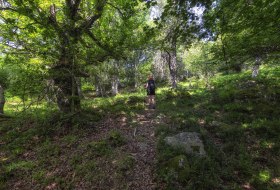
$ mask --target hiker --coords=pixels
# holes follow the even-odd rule
[[[146,84],[145,85],[146,90],[147,88],[147,92],[148,98],[149,108],[155,109],[155,82],[152,75],[151,74],[148,78],[148,80]]]

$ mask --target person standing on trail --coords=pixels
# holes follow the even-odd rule
[[[148,78],[148,80],[146,84],[145,83],[145,87],[147,91],[148,98],[149,108],[155,109],[155,91],[156,87],[155,86],[155,82],[152,75],[151,74]]]

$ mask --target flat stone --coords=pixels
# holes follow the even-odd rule
[[[193,132],[184,132],[176,135],[167,137],[164,139],[167,144],[175,148],[182,148],[186,153],[198,155],[203,156],[207,155],[204,149],[204,145],[200,137],[199,133]]]

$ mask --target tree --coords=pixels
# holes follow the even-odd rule
[[[259,65],[262,59],[268,59],[279,56],[280,46],[279,47],[280,38],[278,34],[279,28],[279,18],[280,2],[276,0],[258,0],[254,1],[248,0],[240,0],[236,1],[228,0],[222,0],[216,2],[209,14],[204,18],[207,20],[206,25],[212,32],[214,38],[218,39],[218,43],[216,43],[216,47],[213,52],[215,52],[217,59],[223,60],[227,70],[241,71],[241,68],[244,63],[249,61],[255,65]]]
[[[90,64],[95,64],[109,57],[117,57],[118,53],[118,46],[124,44],[120,39],[125,39],[127,35],[122,35],[115,41],[110,35],[112,31],[120,34],[119,25],[115,18],[127,20],[136,13],[136,8],[141,1],[118,0],[111,2],[107,0],[91,0],[87,1],[79,0],[65,0],[64,2],[59,0],[50,1],[44,0],[8,0],[1,3],[1,30],[3,34],[3,42],[7,47],[5,51],[24,51],[32,53],[35,56],[39,56],[45,59],[50,66],[49,73],[57,89],[56,96],[58,108],[63,112],[72,112],[80,109],[80,99],[78,95],[78,91],[76,77],[86,77],[80,62],[79,52],[83,54],[85,46],[90,46],[96,51],[94,54],[94,61]],[[106,25],[111,20],[110,25]]]
[[[210,78],[214,76],[218,69],[217,70],[217,65],[218,65],[212,53],[211,54],[211,49],[214,44],[214,42],[196,42],[198,43],[194,43],[188,51],[185,51],[184,62],[185,63],[187,68],[192,74],[201,78],[206,82],[206,87],[208,87],[209,86]]]
[[[3,68],[3,62],[1,58],[0,60],[0,68],[1,66],[0,73],[0,115],[3,114],[4,114],[5,97],[5,89],[7,89],[8,85],[8,75],[7,71]]]
[[[167,0],[160,18],[156,19],[155,21],[158,25],[159,29],[163,30],[163,34],[161,39],[162,43],[162,48],[163,52],[162,55],[163,59],[165,59],[168,64],[171,78],[171,83],[173,88],[176,88],[177,84],[177,50],[180,45],[182,45],[187,48],[188,48],[195,39],[199,37],[200,30],[200,26],[199,15],[196,15],[195,8],[203,7],[209,4],[210,1],[200,1],[192,0],[188,1],[178,0],[180,1],[174,0]]]

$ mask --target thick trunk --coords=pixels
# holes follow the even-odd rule
[[[56,96],[57,104],[59,108],[60,111],[66,113],[72,112],[80,110],[80,98],[78,94],[78,86],[74,76],[73,69],[71,69],[71,64],[67,64],[70,62],[65,59],[64,57],[62,62],[61,60],[57,66],[53,68],[53,74],[54,85],[55,85],[57,89]]]
[[[5,102],[4,89],[1,85],[0,83],[0,114],[4,114],[4,106]]]

